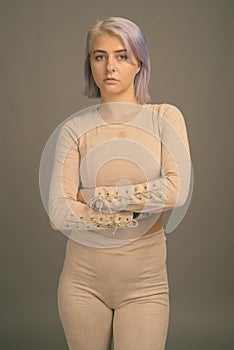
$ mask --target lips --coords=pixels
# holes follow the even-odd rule
[[[109,77],[109,78],[104,79],[104,81],[117,81],[117,79]]]

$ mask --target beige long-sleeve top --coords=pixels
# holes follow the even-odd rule
[[[60,131],[56,146],[49,192],[49,200],[48,211],[51,225],[54,230],[95,230],[95,227],[113,227],[127,225],[123,230],[132,230],[131,225],[133,218],[133,212],[143,213],[138,217],[138,229],[146,231],[155,224],[159,217],[161,218],[163,211],[184,205],[188,195],[191,172],[191,165],[188,136],[184,118],[180,110],[175,105],[164,104],[144,104],[134,118],[127,122],[110,123],[105,120],[96,106],[84,114],[76,116],[64,123]],[[94,188],[93,198],[88,204],[82,203],[77,200],[77,193],[80,188]],[[100,204],[102,200],[102,212],[99,212]]]

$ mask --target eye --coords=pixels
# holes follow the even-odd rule
[[[94,57],[96,61],[101,61],[105,59],[105,56],[103,55],[98,55]],[[120,61],[125,60],[127,60],[128,56],[127,58],[127,55],[120,55],[116,56],[118,57]]]
[[[122,60],[126,60],[128,58],[127,55],[119,55],[118,57],[122,58],[120,59]]]
[[[103,55],[97,55],[96,57],[95,55],[95,60],[100,61],[104,58],[102,57],[106,57]]]

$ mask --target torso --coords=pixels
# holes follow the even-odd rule
[[[84,187],[111,186],[117,185],[119,181],[126,181],[132,184],[136,184],[154,179],[160,177],[161,144],[160,139],[160,127],[157,122],[157,113],[151,111],[156,105],[146,105],[150,108],[144,109],[144,113],[127,123],[115,123],[107,124],[101,119],[99,114],[93,113],[80,117],[79,126],[82,120],[85,125],[82,134],[79,139],[80,165],[80,179]],[[162,212],[155,224],[144,233],[147,234],[160,230],[162,226],[163,213]],[[87,117],[91,118],[92,122],[88,123]]]

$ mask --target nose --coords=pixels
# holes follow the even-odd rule
[[[107,60],[107,62],[106,67],[107,71],[112,72],[115,68],[114,62],[113,58],[109,56]]]

